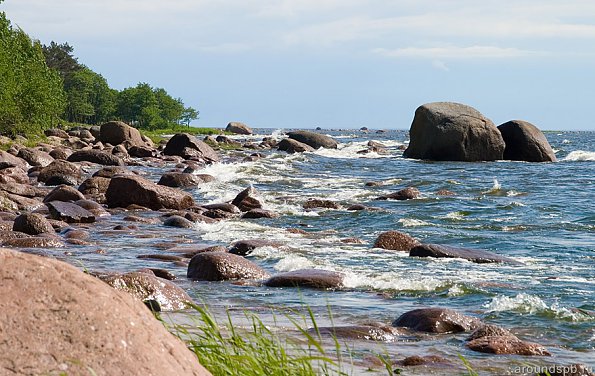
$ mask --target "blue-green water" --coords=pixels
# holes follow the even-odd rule
[[[415,308],[433,306],[452,308],[507,328],[523,339],[544,345],[553,355],[550,359],[487,355],[472,352],[464,347],[465,334],[456,335],[420,336],[379,346],[362,342],[352,345],[355,350],[382,349],[398,359],[408,355],[439,355],[455,360],[459,352],[484,374],[508,374],[511,365],[527,362],[535,364],[559,364],[582,363],[595,366],[595,316],[595,275],[595,132],[555,132],[546,134],[560,161],[553,163],[530,163],[503,161],[479,163],[427,162],[402,158],[402,147],[407,141],[407,132],[366,133],[351,131],[323,131],[341,142],[338,150],[321,150],[311,153],[289,155],[276,151],[264,151],[266,157],[255,162],[241,162],[246,153],[228,152],[224,163],[213,165],[200,172],[212,174],[217,180],[199,187],[193,194],[199,203],[226,202],[251,183],[265,207],[280,214],[276,219],[245,220],[233,219],[210,225],[199,224],[195,230],[171,230],[153,226],[143,231],[153,238],[126,237],[94,240],[110,251],[105,255],[83,252],[78,256],[87,266],[126,270],[152,265],[172,269],[180,278],[179,282],[194,297],[208,302],[214,309],[228,307],[252,310],[263,307],[298,308],[302,302],[313,308],[322,323],[328,322],[327,306],[333,311],[335,325],[352,325],[372,320],[388,324],[402,313]],[[170,264],[136,259],[137,254],[161,252],[158,242],[204,242],[228,245],[239,239],[266,239],[285,242],[286,248],[258,248],[249,258],[274,273],[304,268],[316,268],[340,271],[346,274],[346,289],[332,292],[245,286],[228,283],[191,282],[184,279],[185,269]],[[404,253],[371,248],[378,234],[388,230],[404,231],[424,242],[483,249],[521,261],[525,265],[477,264],[457,259],[413,259]],[[309,198],[331,199],[346,207],[358,203],[379,208],[375,211],[322,210],[306,211],[301,206]],[[374,201],[377,197],[410,186],[418,187],[422,198],[406,201]],[[388,145],[388,155],[358,154],[371,139]],[[344,244],[341,238],[358,237],[364,244]],[[261,130],[251,140],[259,140],[272,130]],[[156,180],[163,169],[146,169]],[[441,188],[454,192],[453,196],[436,195]],[[308,233],[289,233],[286,228],[300,228]],[[429,370],[406,370],[409,374],[424,374]],[[382,182],[380,186],[366,187],[368,181]]]

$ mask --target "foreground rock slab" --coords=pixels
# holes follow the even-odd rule
[[[194,205],[194,199],[188,194],[176,189],[156,184],[139,176],[128,175],[126,176],[116,176],[112,178],[105,194],[107,203],[109,207],[127,207],[133,204],[143,206],[154,210],[158,210],[163,208],[172,209],[185,209]]]
[[[3,297],[0,301],[0,329],[4,338],[0,343],[0,373],[8,375],[30,375],[53,374],[86,375],[92,370],[97,376],[118,375],[211,375],[198,362],[195,355],[190,352],[183,343],[168,332],[143,304],[132,297],[117,291],[94,277],[85,274],[72,266],[55,260],[0,248],[0,283],[3,288]]]
[[[477,263],[497,263],[501,262],[522,265],[522,263],[510,258],[498,255],[488,251],[474,249],[453,247],[444,245],[432,244],[422,244],[415,247],[410,250],[410,256],[421,257],[450,258],[460,258]]]
[[[417,108],[410,130],[410,142],[408,147],[404,152],[403,156],[409,158],[444,161],[490,161],[502,159],[505,146],[504,141],[497,127],[487,118],[474,108],[459,103],[445,102],[436,102],[423,105]]]

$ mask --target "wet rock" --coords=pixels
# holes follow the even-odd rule
[[[6,241],[13,239],[23,238],[27,238],[31,237],[31,236],[22,232],[9,230],[0,230],[0,244],[2,244]],[[11,229],[12,227],[12,223],[10,227]]]
[[[365,242],[361,239],[354,237],[347,237],[349,238],[344,238],[340,239],[341,243],[350,244],[364,244]]]
[[[220,144],[224,144],[233,147],[240,147],[243,145],[239,142],[234,140],[226,136],[220,135],[215,138],[216,142]]]
[[[242,215],[242,218],[247,219],[272,218],[276,218],[280,216],[279,215],[269,210],[261,209],[253,209],[249,211]]]
[[[95,222],[95,217],[92,213],[85,209],[73,203],[57,201],[53,201],[45,203],[48,208],[52,219],[60,220],[64,221],[68,223],[90,223]]]
[[[317,149],[321,147],[326,148],[337,149],[338,142],[332,138],[328,136],[313,132],[309,131],[300,130],[298,131],[288,132],[288,137],[308,145],[315,149]]]
[[[253,133],[252,129],[245,124],[240,122],[229,122],[227,126],[225,130],[225,131],[237,134],[246,135],[250,135]]]
[[[472,330],[478,327],[481,323],[480,319],[464,315],[454,310],[442,308],[423,308],[414,310],[404,313],[391,324],[396,327],[406,327],[416,331],[435,333],[454,333]]]
[[[99,135],[99,139],[103,144],[108,143],[112,145],[118,145],[124,143],[133,146],[145,146],[146,144],[138,130],[120,121],[112,121],[101,125]]]
[[[41,188],[34,186],[26,184],[22,184],[14,182],[7,183],[0,183],[0,190],[4,191],[8,193],[26,197],[30,198],[39,197],[44,197],[48,193],[46,189]]]
[[[352,211],[360,211],[368,209],[368,207],[364,205],[360,204],[353,204],[348,207],[347,210]]]
[[[316,199],[308,199],[303,205],[304,210],[305,209],[323,208],[332,209],[339,209],[342,207],[337,203],[335,202],[330,200]]]
[[[124,146],[125,145],[120,144],[115,146],[110,150],[106,150],[106,152],[110,153],[110,154],[119,158],[123,160],[126,160],[130,158],[130,156],[127,150]]]
[[[202,205],[202,207],[208,210],[220,210],[233,214],[237,214],[241,213],[237,206],[233,205],[234,204],[222,203],[217,203],[219,204],[214,204]]]
[[[140,158],[144,158],[153,157],[157,155],[157,151],[153,148],[146,146],[131,146],[128,150],[128,154],[132,157]]]
[[[362,325],[356,325],[354,326],[322,327],[318,327],[317,330],[313,328],[308,330],[309,333],[315,335],[319,334],[325,336],[331,336],[338,339],[363,340],[368,340],[380,342],[395,342],[401,333],[398,329],[384,325],[380,326]]]
[[[131,297],[117,292],[102,282],[65,263],[56,260],[3,249],[0,254],[3,266],[0,270],[0,284],[3,289],[3,298],[0,302],[0,320],[11,325],[3,325],[3,340],[0,344],[0,368],[16,375],[48,375],[58,373],[73,375],[83,375],[92,370],[99,375],[160,375],[167,376],[182,375],[205,376],[211,374],[200,366],[194,354],[189,351],[184,343],[171,335],[146,307]]]
[[[446,161],[490,161],[502,159],[505,145],[501,134],[493,123],[472,107],[457,103],[445,102],[423,104],[416,110],[414,119],[410,129],[410,142],[408,147],[404,152],[403,156],[409,158]]]
[[[409,252],[413,248],[421,244],[420,242],[409,235],[398,231],[388,231],[380,234],[377,238],[374,244],[374,248],[380,248],[390,250],[402,251]]]
[[[208,145],[202,141],[199,140],[195,137],[185,133],[180,133],[173,136],[167,143],[163,152],[164,155],[175,155],[183,157],[184,159],[197,158],[209,162],[216,162],[220,161],[219,155]]]
[[[474,351],[499,355],[504,354],[510,354],[528,356],[538,355],[539,356],[547,356],[552,355],[544,347],[538,344],[524,341],[521,340],[515,336],[485,336],[472,340],[465,345],[470,349]]]
[[[159,219],[155,218],[150,218],[142,217],[134,215],[128,215],[123,218],[124,221],[137,222],[137,223],[154,224],[160,223]]]
[[[420,196],[420,192],[417,188],[411,187],[407,187],[396,192],[376,198],[376,200],[386,200],[390,199],[395,200],[406,200],[415,199],[419,197]]]
[[[257,265],[241,256],[222,252],[204,252],[196,255],[192,258],[188,267],[187,277],[194,280],[218,281],[242,279],[265,279],[270,275],[263,269]]]
[[[279,274],[273,276],[264,282],[265,285],[269,287],[305,287],[323,289],[334,289],[343,287],[344,274],[332,271],[315,269],[302,269],[293,271]]]
[[[196,175],[188,173],[172,172],[168,172],[161,176],[160,181],[156,184],[171,187],[196,187],[204,181]]]
[[[137,299],[142,301],[153,300],[157,301],[163,311],[168,311],[179,310],[187,308],[188,303],[192,303],[191,299],[183,289],[170,281],[163,279],[147,273],[137,272],[130,272],[123,274],[100,276],[100,279],[116,289],[130,294]]]
[[[253,197],[256,193],[256,190],[251,186],[241,192],[236,196],[232,202],[232,205],[234,205],[240,209],[240,211],[245,212],[249,211],[253,209],[259,209],[263,207],[260,201]]]
[[[65,246],[63,242],[53,237],[49,237],[36,236],[32,237],[15,238],[8,239],[2,242],[2,246],[8,247],[19,248],[60,248]]]
[[[444,245],[432,244],[421,244],[411,249],[409,256],[422,257],[451,258],[460,258],[477,263],[492,263],[503,262],[521,265],[523,264],[511,258],[498,255],[488,251],[474,249],[453,247]]]
[[[25,213],[27,214],[22,214],[15,218],[12,228],[13,231],[17,231],[25,233],[31,235],[36,235],[44,233],[54,234],[55,233],[54,229],[50,223],[48,222],[46,218],[39,214],[33,213]]]
[[[100,150],[88,149],[90,150],[78,150],[74,152],[68,157],[67,161],[72,162],[78,162],[85,161],[102,165],[115,166],[123,166],[124,162],[120,158],[116,156]]]
[[[283,139],[276,145],[280,151],[285,151],[291,154],[296,153],[307,152],[311,152],[315,149],[306,144],[293,139]]]
[[[272,247],[277,248],[283,245],[282,243],[273,241],[258,239],[253,239],[251,240],[239,240],[232,244],[232,247],[229,251],[230,253],[242,256],[246,256],[250,254],[254,249],[262,247]]]
[[[168,261],[172,262],[179,261],[183,261],[183,257],[173,255],[155,254],[148,254],[146,255],[138,255],[137,258],[140,259],[147,259],[161,261]]]
[[[58,201],[74,201],[81,200],[85,199],[84,195],[73,187],[66,185],[59,185],[47,194],[43,200],[43,202]]]
[[[183,209],[188,208],[194,205],[194,200],[189,194],[173,188],[158,185],[150,181],[138,176],[126,175],[128,176],[116,176],[112,178],[105,195],[107,203],[109,207],[126,207],[132,204],[141,205],[156,210],[164,208],[171,209]]]
[[[111,180],[112,179],[98,176],[94,176],[87,179],[79,186],[78,190],[85,196],[96,197],[101,195],[105,195],[109,186]]]
[[[407,357],[400,361],[396,362],[397,365],[408,367],[413,366],[418,366],[432,364],[452,364],[449,360],[439,356],[433,355],[421,356],[415,355]]]
[[[543,133],[535,126],[528,122],[520,120],[513,120],[498,126],[498,130],[500,131],[505,143],[503,158],[507,160],[511,160],[533,162],[552,162],[556,161],[556,157],[549,143]]]
[[[25,197],[8,193],[7,192],[5,196],[17,206],[18,210],[29,212],[34,211],[42,207],[43,207],[43,203],[39,200]]]
[[[187,228],[194,228],[194,223],[185,218],[181,216],[175,215],[169,217],[165,220],[163,224],[166,226],[170,227]]]
[[[23,148],[18,151],[17,157],[21,158],[32,166],[39,166],[44,167],[50,164],[54,159],[47,153],[40,150],[29,148]]]
[[[197,244],[199,245],[189,245],[181,247],[175,247],[167,249],[167,252],[173,252],[178,253],[182,256],[186,258],[191,258],[195,255],[200,253],[209,252],[225,252],[229,251],[223,246],[219,245],[203,245]]]
[[[74,203],[79,206],[87,210],[93,214],[96,218],[104,217],[108,217],[112,215],[111,214],[105,210],[105,208],[96,202],[91,200],[85,200],[78,200]]]
[[[436,195],[443,196],[454,196],[457,195],[453,192],[445,189],[441,189],[436,192]]]
[[[13,182],[23,184],[29,184],[29,177],[26,171],[19,167],[8,167],[0,170],[0,183],[11,183]]]
[[[166,280],[171,281],[176,279],[176,277],[174,274],[167,270],[159,268],[145,268],[138,271],[139,272],[143,273],[147,273],[155,275],[155,276]]]
[[[504,328],[494,325],[489,324],[485,324],[480,326],[472,332],[470,336],[465,341],[471,341],[482,337],[493,336],[515,336],[511,332]]]
[[[61,235],[66,239],[87,240],[90,236],[89,232],[85,230],[79,229],[67,228],[69,229],[64,230]]]
[[[46,184],[47,185],[58,185],[62,184],[69,185],[74,185],[78,184],[81,178],[81,172],[79,167],[73,163],[63,160],[59,160],[57,159],[47,166],[40,170],[38,177],[38,181]]]

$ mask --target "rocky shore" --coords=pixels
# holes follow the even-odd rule
[[[0,277],[5,299],[0,302],[0,331],[9,339],[1,344],[0,367],[10,374],[69,373],[91,368],[96,374],[208,375],[192,354],[155,319],[151,312],[183,310],[192,299],[168,270],[152,267],[152,260],[170,262],[172,267],[185,269],[188,281],[226,281],[270,288],[321,289],[331,292],[346,289],[342,272],[307,268],[274,274],[248,256],[259,247],[290,248],[289,244],[266,239],[247,239],[228,244],[205,244],[192,235],[196,223],[212,224],[233,219],[256,221],[279,217],[283,214],[265,209],[252,185],[235,194],[232,200],[209,204],[197,202],[190,191],[219,177],[204,173],[204,167],[226,161],[229,155],[216,150],[231,147],[239,152],[230,158],[249,163],[264,157],[263,152],[273,148],[292,154],[312,151],[321,148],[336,149],[339,142],[329,136],[309,131],[291,131],[280,141],[267,136],[259,142],[239,142],[223,135],[202,140],[182,132],[157,145],[130,126],[120,122],[109,122],[98,127],[46,131],[47,141],[30,148],[14,142],[7,151],[0,151]],[[498,127],[471,107],[451,103],[434,103],[421,106],[416,112],[405,157],[434,160],[481,161],[506,159],[550,163],[556,160],[549,143],[536,127],[524,121],[510,121]],[[418,335],[451,335],[464,332],[468,338],[459,346],[484,354],[547,357],[551,352],[537,341],[473,316],[442,307],[426,307],[399,314],[393,322],[319,328],[322,334],[389,343],[396,337]],[[162,252],[137,255],[147,266],[124,272],[79,269],[49,257],[48,249],[59,249],[65,261],[80,246],[91,246],[95,237],[113,237],[148,230],[166,232],[171,229],[188,232],[181,241],[160,245]],[[475,263],[501,263],[513,268],[523,262],[481,249],[424,243],[405,233],[393,230],[379,234],[373,247],[389,252],[402,252],[416,258],[459,258]],[[453,361],[430,353],[393,361],[395,366],[449,369]],[[422,194],[417,187],[407,187],[376,198],[380,200],[414,200]],[[322,197],[303,202],[304,210],[344,208],[341,203]],[[253,131],[243,123],[229,123],[227,131],[245,136]],[[385,153],[384,145],[371,141],[361,153]],[[363,213],[377,208],[354,202],[346,210]],[[143,168],[159,169],[161,177],[155,181],[144,176]],[[110,249],[97,248],[99,256]],[[447,196],[453,192],[443,191],[435,194]],[[301,230],[288,227],[288,232]]]

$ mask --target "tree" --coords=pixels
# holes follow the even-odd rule
[[[12,27],[4,12],[0,12],[0,134],[11,134],[38,133],[46,128],[56,124],[64,107],[65,101],[61,78],[56,71],[49,68],[46,64],[41,45],[38,41],[33,41],[22,29]]]
[[[77,58],[73,57],[74,48],[67,43],[58,44],[53,41],[48,45],[43,45],[43,52],[47,66],[55,70],[59,73],[63,80],[65,80],[74,73],[84,68],[83,66],[79,64]]]
[[[192,120],[198,119],[199,111],[198,111],[191,107],[186,107],[183,112],[182,114],[181,121],[187,125],[189,127]]]

